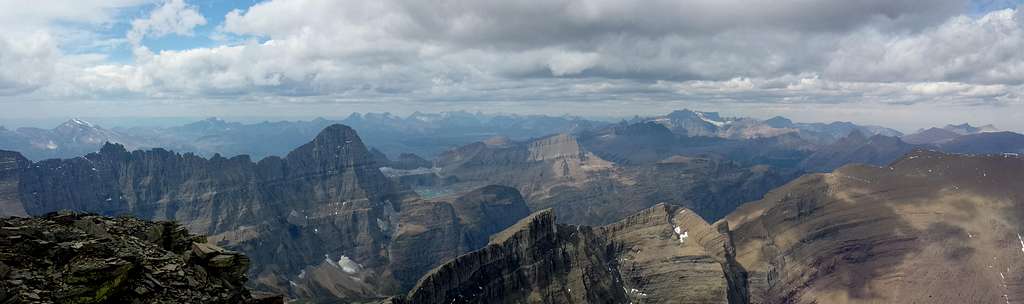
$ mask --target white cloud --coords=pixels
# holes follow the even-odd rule
[[[811,2],[803,0],[663,0],[647,1],[603,0],[446,1],[434,2],[387,0],[376,1],[270,0],[228,14],[215,35],[221,46],[152,52],[145,48],[144,38],[168,35],[192,35],[195,28],[208,22],[196,7],[181,0],[169,0],[134,21],[125,37],[135,45],[133,62],[115,64],[95,57],[62,54],[60,36],[42,44],[9,35],[0,49],[5,66],[17,67],[0,73],[0,92],[43,98],[238,100],[312,101],[495,102],[520,101],[609,102],[622,100],[800,104],[831,103],[1003,105],[1021,103],[1024,71],[1024,25],[1021,9],[1008,9],[975,16],[966,14],[964,0],[827,0]],[[95,24],[108,23],[114,7],[83,9],[102,17],[81,16],[65,10],[43,13],[49,21],[79,19]]]
[[[184,36],[191,36],[195,27],[205,25],[207,21],[198,11],[196,8],[188,5],[182,0],[168,0],[160,6],[152,11],[147,18],[131,20],[131,28],[126,35],[127,40],[137,47],[145,36],[160,37],[170,34],[174,34]]]
[[[979,18],[963,16],[955,17],[940,25],[920,32],[907,34],[891,34],[870,30],[861,31],[843,38],[829,65],[825,67],[825,74],[832,78],[865,81],[959,81],[981,83],[994,83],[1019,85],[1024,83],[1024,40],[1024,21],[1021,10],[1006,9],[989,13]]]
[[[15,95],[30,92],[49,83],[54,71],[55,64],[59,55],[55,41],[46,32],[38,32],[29,34],[10,37],[0,36],[0,95]]]
[[[92,25],[108,23],[124,8],[133,7],[145,2],[147,0],[86,0],[64,1],[60,3],[42,2],[30,2],[18,0],[0,0],[0,22],[6,34],[12,31],[21,31],[34,32],[53,28],[55,22]]]

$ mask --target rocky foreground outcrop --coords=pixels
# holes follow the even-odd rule
[[[603,228],[557,224],[550,209],[534,214],[493,237],[487,247],[458,258],[428,273],[406,296],[394,299],[393,303],[985,303],[1024,303],[1024,240],[1022,236],[1024,217],[1024,158],[1014,155],[965,156],[918,150],[885,167],[849,165],[827,174],[807,175],[767,194],[762,200],[750,203],[711,225],[689,210],[661,204]]]
[[[15,217],[0,219],[0,303],[268,303],[284,303],[281,297],[254,297],[244,286],[250,261],[245,255],[207,244],[204,237],[190,234],[186,229],[172,222],[150,222],[127,217],[113,218],[94,215],[61,212],[35,218],[21,218]]]

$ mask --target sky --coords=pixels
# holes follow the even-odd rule
[[[909,130],[952,123],[992,124],[1007,130],[1024,131],[1024,9],[1020,0],[619,0],[270,0],[266,1],[130,0],[38,0],[27,6],[22,0],[0,0],[0,123],[37,118],[92,117],[341,117],[352,112],[389,112],[398,114],[455,110],[606,117],[661,114],[683,108],[722,112],[730,116],[772,117],[779,114],[800,121],[851,121]]]

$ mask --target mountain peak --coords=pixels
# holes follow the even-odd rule
[[[94,128],[95,126],[91,123],[81,119],[77,118],[73,118],[69,120],[60,125],[59,127],[69,127],[90,128]]]
[[[966,135],[973,134],[981,132],[980,128],[973,126],[968,123],[963,123],[958,125],[954,125],[950,124],[943,127],[943,129],[957,133],[961,135]]]
[[[793,124],[792,120],[780,116],[776,116],[764,121],[765,124],[771,127],[776,128],[783,128],[792,126]]]
[[[355,130],[348,126],[341,124],[332,124],[323,129],[317,136],[315,140],[320,141],[331,140],[329,141],[346,140],[359,140],[358,136]]]
[[[100,154],[106,154],[111,155],[127,153],[127,149],[124,145],[117,143],[113,143],[108,141],[103,144],[100,150]]]

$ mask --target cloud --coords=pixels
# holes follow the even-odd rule
[[[481,104],[516,102],[571,103],[666,102],[693,101],[726,104],[863,104],[890,105],[929,104],[1002,106],[1021,103],[1024,74],[1024,14],[1020,8],[974,14],[967,11],[969,4],[962,0],[716,0],[684,0],[624,1],[614,0],[432,1],[271,0],[228,13],[215,34],[220,45],[153,52],[146,48],[146,39],[168,35],[188,36],[207,21],[198,8],[181,0],[166,1],[132,22],[125,37],[134,47],[132,61],[115,63],[91,56],[63,55],[60,40],[34,49],[21,38],[0,45],[0,51],[17,67],[44,66],[37,76],[20,78],[0,71],[0,92],[37,98],[161,100],[213,100],[217,102],[400,102]],[[64,11],[49,20],[79,18]],[[101,25],[106,18],[84,19]]]
[[[196,8],[188,5],[182,0],[168,0],[162,5],[150,12],[149,16],[145,18],[132,20],[131,27],[126,36],[131,44],[137,47],[145,36],[160,37],[170,34],[174,34],[184,36],[191,36],[194,28],[206,24],[206,19],[200,14]]]
[[[0,0],[0,23],[7,34],[12,31],[31,32],[44,31],[58,26],[56,22],[73,24],[77,26],[102,24],[111,22],[119,13],[123,9],[139,5],[147,0],[89,0],[67,1],[58,4],[52,3],[30,3],[18,0]]]
[[[0,95],[17,95],[33,91],[49,83],[59,54],[55,41],[46,32],[36,32],[31,34],[8,37],[0,36]]]
[[[1019,85],[1024,83],[1024,41],[1024,16],[1021,9],[1006,9],[989,13],[978,18],[960,16],[953,18],[942,24],[918,33],[906,34],[890,34],[872,30],[861,31],[844,37],[833,55],[830,64],[823,69],[829,78],[865,81],[956,81],[978,83]]]

